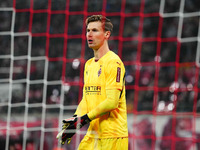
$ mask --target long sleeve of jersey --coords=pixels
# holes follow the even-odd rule
[[[106,90],[106,92],[107,98],[102,102],[95,108],[91,110],[88,114],[88,117],[92,120],[101,116],[112,110],[113,110],[118,107],[120,94],[121,91],[117,89],[113,89],[111,90]]]

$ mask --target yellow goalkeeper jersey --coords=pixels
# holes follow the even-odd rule
[[[86,135],[95,138],[109,138],[124,137],[128,137],[127,118],[126,102],[125,93],[125,68],[123,63],[119,57],[113,51],[109,51],[102,57],[96,62],[94,57],[88,60],[85,65],[84,74],[84,78],[83,97],[75,113],[76,115],[81,116],[93,110],[101,103],[106,100],[106,90],[115,89],[120,90],[120,98],[115,100],[118,101],[118,107],[115,109],[109,112],[97,117],[91,121]],[[97,111],[99,110],[94,110]]]

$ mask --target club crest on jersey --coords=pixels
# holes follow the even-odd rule
[[[101,67],[98,72],[98,78],[100,76],[102,71],[101,72]]]

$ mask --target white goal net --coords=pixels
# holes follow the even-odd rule
[[[167,149],[178,150],[200,150],[200,86],[199,82],[200,50],[200,4],[198,0],[106,0],[99,1],[92,0],[0,0],[0,149],[4,150],[73,150],[77,147],[84,135],[87,127],[85,127],[73,137],[71,144],[62,146],[58,143],[56,136],[62,125],[62,119],[72,116],[82,96],[84,62],[93,55],[87,46],[85,36],[85,26],[84,21],[90,14],[104,14],[113,21],[114,29],[110,42],[111,49],[121,57],[126,67],[126,88],[129,135],[129,150],[163,150]]]

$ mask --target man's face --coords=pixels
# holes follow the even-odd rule
[[[106,32],[104,32],[102,25],[103,24],[99,21],[95,22],[90,22],[87,27],[86,36],[88,44],[88,46],[94,50],[98,50],[103,44],[106,39],[107,39]]]

